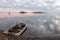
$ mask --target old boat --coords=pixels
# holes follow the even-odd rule
[[[27,29],[26,24],[22,23],[18,23],[20,24],[17,24],[13,26],[12,27],[5,30],[2,32],[5,34],[16,36],[21,36],[25,31]]]

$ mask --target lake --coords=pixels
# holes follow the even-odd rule
[[[17,23],[21,23],[22,22],[27,24],[27,29],[25,33],[24,32],[22,36],[29,37],[39,37],[48,36],[52,36],[59,35],[60,33],[60,18],[57,16],[55,16],[47,14],[37,14],[29,13],[25,14],[13,13],[10,14],[6,13],[0,13],[0,17],[1,15],[0,20],[0,30],[3,30],[7,28],[11,27],[11,25],[13,25]]]

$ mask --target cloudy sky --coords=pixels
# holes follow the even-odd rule
[[[22,9],[26,9],[39,10],[56,10],[54,9],[59,10],[60,8],[60,0],[0,0],[0,8],[13,8]]]

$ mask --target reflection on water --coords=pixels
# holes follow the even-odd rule
[[[27,31],[21,36],[30,36],[37,37],[42,36],[46,36],[50,35],[48,36],[53,35],[60,34],[60,24],[59,26],[60,22],[60,19],[50,15],[39,15],[41,16],[35,15],[37,16],[18,16],[6,18],[1,18],[0,21],[0,29],[3,30],[10,27],[11,25],[22,22],[27,24]]]

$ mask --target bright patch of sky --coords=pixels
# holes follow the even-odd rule
[[[13,8],[22,9],[26,9],[39,10],[51,10],[60,9],[60,0],[0,0],[0,8]]]

